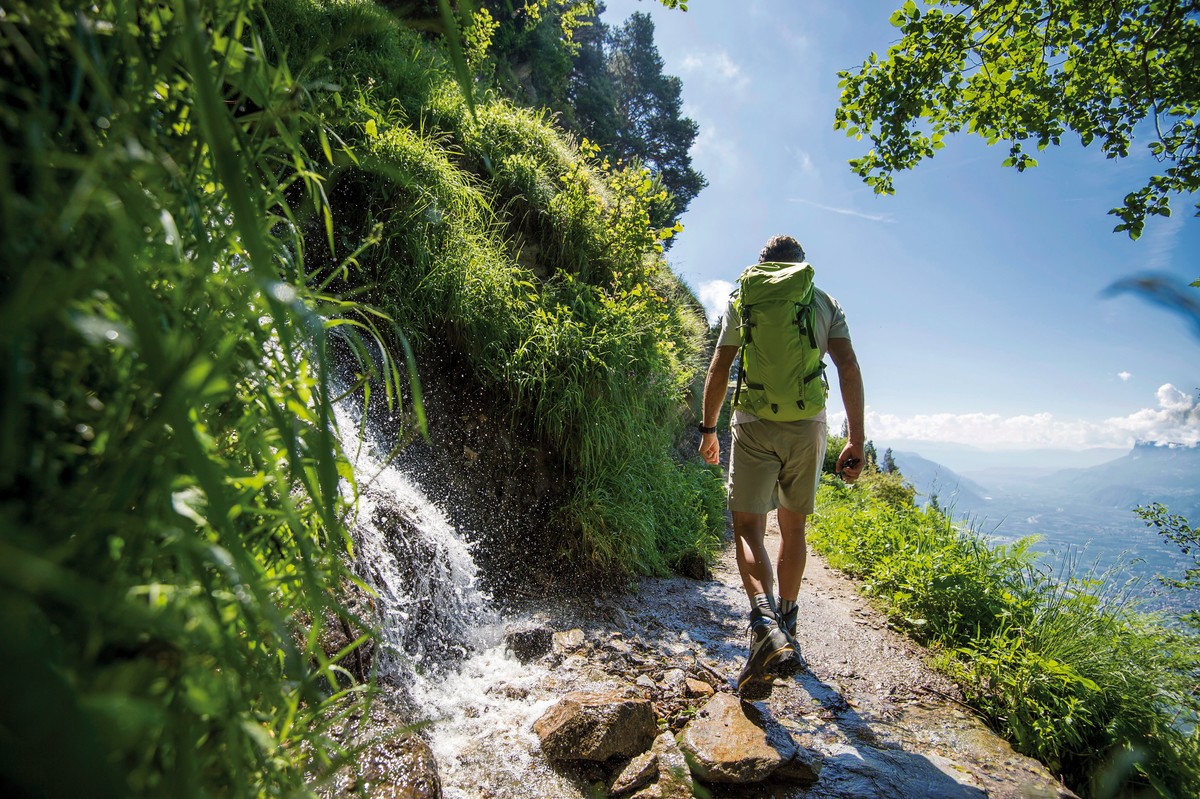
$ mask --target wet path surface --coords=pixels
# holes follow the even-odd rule
[[[715,566],[712,579],[645,579],[634,593],[580,598],[568,603],[528,602],[519,616],[559,631],[557,653],[533,664],[519,665],[498,646],[467,663],[464,671],[475,681],[465,693],[453,680],[445,686],[448,709],[457,696],[464,699],[452,722],[431,727],[446,797],[581,797],[593,795],[598,774],[547,764],[530,729],[533,720],[565,693],[576,690],[635,691],[652,700],[668,727],[677,733],[707,700],[672,688],[669,674],[676,669],[730,693],[747,651],[746,603],[730,546]],[[811,554],[801,594],[798,633],[810,669],[775,685],[769,697],[755,703],[768,719],[785,729],[798,744],[817,753],[824,765],[818,781],[810,786],[765,783],[752,786],[706,785],[711,797],[772,797],[802,799],[842,797],[1071,797],[1038,762],[1019,755],[958,703],[956,686],[924,664],[928,653],[890,628],[857,592],[856,585]],[[775,552],[777,531],[772,517],[767,546]]]

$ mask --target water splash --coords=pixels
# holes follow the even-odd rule
[[[513,622],[491,608],[491,598],[479,587],[479,573],[470,546],[410,477],[385,460],[381,448],[360,436],[361,409],[345,399],[334,410],[344,449],[355,469],[358,488],[356,515],[351,528],[356,547],[355,572],[376,591],[375,613],[381,629],[381,671],[385,687],[401,693],[417,719],[429,722],[423,731],[436,758],[444,796],[448,799],[473,799],[480,796],[521,796],[530,799],[581,799],[585,795],[571,779],[554,771],[542,756],[533,723],[557,698],[549,671],[541,665],[519,663],[502,641],[505,624]]]
[[[540,752],[540,744],[532,724],[559,698],[545,689],[547,673],[542,666],[522,664],[499,643],[470,657],[456,673],[444,679],[420,678],[416,694],[421,709],[431,721],[429,740],[439,765],[445,799],[475,799],[482,796],[519,796],[525,799],[570,799],[583,796],[579,788],[567,777],[553,770]]]
[[[478,587],[478,571],[467,543],[463,541],[442,511],[429,501],[413,481],[385,461],[370,441],[359,440],[359,409],[345,400],[334,410],[343,447],[354,467],[358,484],[357,507],[351,529],[356,546],[354,570],[377,592],[376,611],[382,634],[382,673],[401,685],[408,685],[416,674],[432,671],[436,673],[455,666],[477,648],[479,624],[490,619],[489,599]]]

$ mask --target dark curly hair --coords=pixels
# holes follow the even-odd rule
[[[803,262],[806,256],[803,249],[797,240],[789,236],[773,236],[767,242],[759,254],[759,262],[780,262],[784,263]]]

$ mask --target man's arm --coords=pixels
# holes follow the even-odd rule
[[[848,440],[838,458],[836,468],[846,482],[852,482],[857,479],[864,465],[864,446],[865,442],[864,419],[865,398],[861,371],[850,338],[834,338],[829,340],[829,353],[838,372],[839,385],[848,421]],[[850,467],[844,465],[850,459],[856,459],[856,463]]]
[[[715,427],[727,394],[730,369],[739,349],[737,346],[717,346],[715,350],[707,372],[704,388],[701,425],[708,427]],[[699,451],[706,463],[715,464],[719,462],[719,442],[715,433],[702,434]]]

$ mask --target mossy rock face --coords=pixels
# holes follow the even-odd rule
[[[490,396],[472,378],[464,357],[449,352],[428,350],[418,354],[418,371],[428,418],[428,439],[415,439],[398,458],[398,464],[447,515],[458,531],[474,545],[473,554],[488,589],[504,593],[512,588],[527,591],[530,586],[544,586],[561,567],[550,531],[552,514],[562,506],[569,486],[556,454],[545,449],[528,430],[511,422],[512,411]]]

